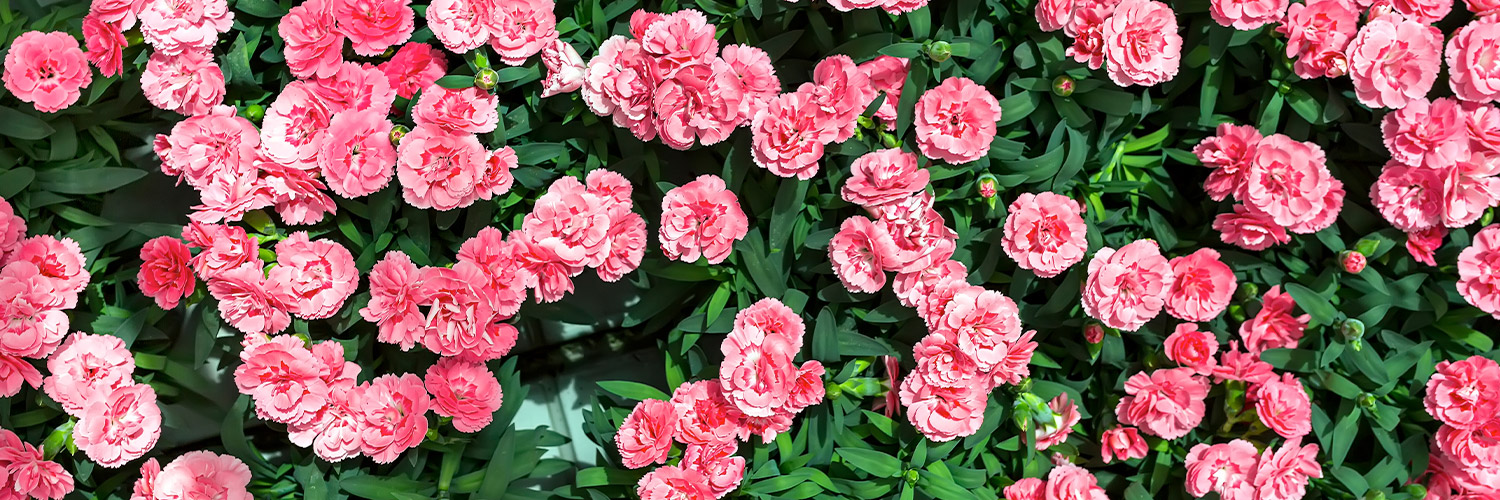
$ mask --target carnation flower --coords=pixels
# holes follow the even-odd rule
[[[734,440],[739,430],[731,414],[735,411],[722,396],[720,383],[716,380],[685,382],[674,391],[671,400],[678,416],[673,434],[676,440],[690,445],[695,444],[704,445]]]
[[[323,378],[325,367],[297,337],[282,335],[248,348],[241,353],[242,364],[235,370],[235,383],[239,391],[253,398],[257,415],[267,420],[293,425],[302,425],[316,420],[320,411],[329,403],[331,394],[329,385]]]
[[[1002,492],[1005,499],[1010,500],[1045,500],[1045,481],[1041,479],[1028,477],[1019,479],[1011,485],[1004,488]]]
[[[1211,4],[1210,11],[1211,17],[1222,26],[1231,27],[1237,30],[1254,30],[1266,24],[1280,22],[1287,12],[1288,4],[1287,0],[1214,0]]]
[[[1435,100],[1413,99],[1403,108],[1386,114],[1382,121],[1381,129],[1384,143],[1393,158],[1409,166],[1421,166],[1426,154],[1436,151],[1440,145],[1459,137],[1465,132],[1466,117],[1456,100],[1449,98],[1442,98]]]
[[[522,231],[527,238],[549,245],[558,245],[563,251],[558,256],[566,265],[576,267],[596,267],[608,256],[609,208],[619,202],[590,190],[575,177],[563,177],[553,182],[544,195],[537,199],[532,211],[523,220]],[[571,271],[570,275],[579,274]]]
[[[1244,196],[1246,188],[1246,177],[1259,143],[1263,137],[1252,125],[1219,124],[1216,130],[1216,135],[1206,138],[1193,148],[1193,152],[1204,166],[1214,169],[1205,182],[1205,190],[1214,201],[1221,201],[1231,195],[1238,197]]]
[[[7,255],[16,249],[25,236],[27,230],[25,220],[16,214],[15,209],[4,198],[0,198],[0,262],[8,262]]]
[[[585,102],[594,113],[600,116],[611,116],[614,124],[629,129],[639,140],[648,141],[655,137],[657,132],[652,108],[658,77],[658,72],[650,55],[646,54],[639,41],[621,36],[614,36],[604,41],[600,46],[597,55],[590,60],[581,94]]]
[[[955,293],[943,310],[942,314],[930,325],[932,330],[955,339],[961,352],[973,359],[981,371],[990,372],[1003,363],[1011,344],[1019,339],[1021,332],[1019,312],[1014,302],[1002,293],[977,287],[965,287]]]
[[[957,165],[972,162],[988,154],[990,145],[996,134],[996,122],[1001,118],[1001,109],[996,98],[983,87],[964,77],[950,77],[935,87],[926,91],[918,100],[914,109],[914,123],[918,147],[924,156]]]
[[[29,362],[23,358],[16,356],[0,354],[0,397],[11,397],[18,394],[23,384],[38,388],[42,386],[43,378],[40,372]]]
[[[1376,182],[1371,187],[1370,197],[1383,217],[1397,228],[1407,232],[1418,231],[1438,225],[1443,213],[1443,180],[1438,170],[1424,167],[1409,167],[1393,161],[1385,166]]]
[[[778,96],[781,90],[781,85],[769,55],[762,49],[746,45],[729,45],[722,48],[721,57],[738,79],[743,97],[739,100],[741,123],[748,124],[759,112],[767,107],[770,101]]]
[[[329,113],[337,113],[350,110],[375,109],[383,115],[389,112],[396,96],[395,90],[391,87],[386,76],[375,66],[350,62],[340,63],[333,75],[326,77],[318,77],[307,80],[310,84],[310,90],[327,106]]]
[[[1106,58],[1106,50],[1104,36],[1104,24],[1111,16],[1117,6],[1117,2],[1100,0],[1075,0],[1074,8],[1071,20],[1063,27],[1065,34],[1074,37],[1073,44],[1065,50],[1065,55],[1071,57],[1078,63],[1085,64],[1091,69],[1096,70],[1103,66]]]
[[[486,6],[488,15],[486,21],[490,36],[489,43],[498,53],[502,62],[512,66],[520,66],[527,59],[558,38],[554,9],[555,5],[552,0],[520,0],[494,3]]]
[[[842,142],[853,136],[856,128],[856,120],[875,97],[875,91],[866,73],[858,68],[847,55],[832,55],[821,60],[814,69],[813,80],[799,87],[797,92],[810,96],[819,113],[820,126],[834,131],[831,142]]]
[[[410,5],[410,0],[333,0],[331,11],[337,20],[336,30],[351,40],[353,52],[362,56],[377,56],[390,47],[406,42],[414,30],[414,11]]]
[[[908,375],[900,385],[900,399],[907,412],[908,417],[917,430],[929,439],[940,442],[950,441],[959,437],[972,435],[978,431],[983,422],[988,395],[988,388],[971,385],[951,388],[939,387],[928,384],[920,377]]]
[[[1115,7],[1113,14],[1103,22],[1102,32],[1104,51],[1109,62],[1108,74],[1112,81],[1123,87],[1132,85],[1153,86],[1174,78],[1178,71],[1182,48],[1182,40],[1178,33],[1178,26],[1175,12],[1166,4],[1151,0],[1126,0]]]
[[[1493,418],[1500,409],[1500,364],[1481,356],[1473,356],[1456,362],[1441,361],[1436,365],[1435,372],[1427,383],[1423,402],[1428,413],[1448,425],[1465,430],[1474,429]]]
[[[1442,246],[1443,238],[1448,234],[1448,229],[1441,226],[1434,226],[1428,229],[1412,232],[1408,232],[1405,247],[1414,260],[1430,266],[1436,266],[1435,257],[1436,250]]]
[[[1213,377],[1216,383],[1221,383],[1228,380],[1240,381],[1251,385],[1259,384],[1274,378],[1273,368],[1270,364],[1260,360],[1258,354],[1254,352],[1243,352],[1239,350],[1239,342],[1231,340],[1229,349],[1221,354],[1219,364],[1213,368]]]
[[[628,206],[620,205],[610,211],[609,232],[606,237],[609,252],[602,263],[595,270],[602,281],[614,282],[638,268],[644,256],[648,236],[646,222],[641,215],[630,211]]]
[[[425,332],[425,319],[419,309],[422,272],[413,264],[407,255],[399,251],[390,251],[370,270],[369,277],[371,298],[366,306],[359,311],[366,321],[377,323],[379,330],[377,341],[400,345],[403,350],[408,350],[420,342]]]
[[[145,0],[96,0],[89,3],[89,14],[103,22],[116,25],[118,30],[129,30],[135,26],[138,15],[145,6]]]
[[[334,10],[335,0],[308,0],[291,8],[279,21],[278,31],[285,43],[284,53],[287,65],[293,76],[300,78],[320,77],[324,78],[332,76],[337,72],[343,61],[342,53],[345,37],[338,29]]]
[[[1319,478],[1323,477],[1321,465],[1317,461],[1318,444],[1301,445],[1301,437],[1287,439],[1278,450],[1267,449],[1263,452],[1257,464],[1253,481],[1255,485],[1255,498],[1263,500],[1297,500],[1303,498],[1309,478]]]
[[[444,131],[436,127],[418,126],[405,136],[398,147],[396,175],[403,188],[403,200],[415,207],[448,210],[469,205],[479,198],[475,186],[484,170],[488,154],[475,136]]]
[[[736,442],[731,440],[705,444],[690,445],[686,447],[680,465],[687,469],[699,471],[708,482],[708,486],[715,498],[720,498],[737,488],[743,477],[745,469],[745,457],[734,456],[738,446]]]
[[[158,51],[172,56],[192,50],[208,51],[218,40],[219,34],[227,32],[232,26],[234,15],[229,11],[227,0],[207,0],[191,2],[176,0],[149,0],[138,14],[141,32],[145,41]]]
[[[653,399],[649,399],[639,402],[624,421],[614,438],[625,467],[634,469],[648,465],[665,463],[671,449],[679,416],[675,406],[670,402]]]
[[[442,44],[450,51],[462,54],[481,46],[489,40],[488,19],[489,0],[433,0],[425,12],[427,25]]]
[[[318,154],[327,141],[332,114],[324,101],[314,94],[312,84],[302,81],[295,81],[285,87],[272,104],[267,107],[260,132],[260,152],[267,159],[279,165],[306,170],[316,169],[319,161]]]
[[[737,198],[733,192],[727,189],[723,180],[713,175],[703,175],[691,182],[668,191],[662,201],[662,217],[659,236],[663,253],[670,259],[693,262],[702,256],[711,264],[721,263],[729,256],[735,242],[745,237],[748,232],[748,219],[741,209]]]
[[[47,32],[29,31],[12,40],[4,61],[4,73],[0,77],[9,92],[24,102],[32,103],[38,111],[50,113],[62,110],[76,102],[81,95],[81,89],[89,85],[92,77],[85,55],[74,38],[65,32]]]
[[[396,149],[391,145],[388,135],[392,127],[391,122],[374,109],[341,112],[334,116],[328,127],[327,137],[323,142],[317,155],[320,171],[328,185],[334,192],[346,198],[357,198],[372,194],[384,188],[392,177],[396,163]]]
[[[929,172],[925,169],[919,168],[917,155],[898,149],[885,149],[867,153],[855,160],[850,166],[851,176],[844,184],[841,191],[843,200],[868,207],[872,207],[899,200],[925,188],[928,184]]]
[[[122,50],[128,43],[118,22],[113,23],[102,20],[100,16],[92,12],[84,17],[82,28],[84,43],[87,50],[85,56],[89,63],[99,70],[100,74],[107,77],[121,74],[123,70],[123,60]]]
[[[455,358],[442,358],[427,371],[425,379],[426,388],[433,396],[433,411],[439,415],[452,418],[454,427],[461,432],[471,433],[480,431],[491,422],[493,413],[500,408],[503,396],[500,383],[484,364]]]
[[[86,407],[93,403],[106,400],[116,389],[134,384],[133,375],[136,360],[121,338],[111,336],[74,333],[68,337],[56,354],[48,358],[47,367],[51,374],[44,381],[44,392],[71,416],[82,416]]]
[[[1010,204],[1004,227],[1002,249],[1022,268],[1032,270],[1037,276],[1047,278],[1054,277],[1082,260],[1087,249],[1086,226],[1081,216],[1083,208],[1073,199],[1050,192],[1037,193],[1022,193]]]
[[[1102,487],[1098,486],[1096,477],[1087,470],[1071,463],[1066,463],[1053,468],[1048,474],[1045,490],[1046,500],[1108,500],[1108,496]]]
[[[1354,83],[1357,98],[1361,103],[1373,108],[1402,108],[1410,101],[1427,95],[1440,70],[1443,35],[1437,28],[1416,20],[1403,19],[1398,16],[1380,16],[1371,20],[1361,28],[1346,50],[1349,60],[1349,74]]]
[[[73,438],[78,448],[86,453],[89,458],[103,467],[115,468],[144,455],[154,447],[161,434],[162,418],[155,391],[149,384],[135,384],[116,389],[105,397],[89,402],[82,414],[73,432]]]
[[[554,39],[541,50],[541,58],[547,70],[542,96],[547,97],[575,91],[582,87],[587,66],[572,46],[566,42]]]
[[[752,140],[752,158],[756,164],[781,177],[796,177],[803,180],[812,178],[818,172],[818,162],[822,159],[824,145],[831,142],[836,132],[820,124],[813,97],[799,91],[780,95],[769,102],[766,108],[757,114],[751,124]]]
[[[180,301],[193,294],[196,288],[196,281],[189,263],[191,254],[187,246],[178,239],[168,236],[161,236],[148,241],[140,250],[140,257],[143,263],[138,273],[137,282],[143,293],[153,298],[158,306],[164,309],[174,309]]]
[[[1128,395],[1120,400],[1115,411],[1121,424],[1135,426],[1150,434],[1169,440],[1184,436],[1201,422],[1205,413],[1204,401],[1210,385],[1190,368],[1160,369],[1151,372],[1138,372],[1125,382],[1125,391]]]
[[[1302,336],[1310,319],[1310,315],[1293,316],[1291,312],[1296,303],[1289,293],[1283,293],[1278,285],[1273,287],[1264,294],[1260,311],[1251,319],[1241,324],[1239,332],[1247,350],[1252,353],[1258,354],[1266,349],[1295,347]]]
[[[663,466],[655,469],[641,477],[637,486],[637,495],[643,500],[707,499],[718,498],[711,489],[710,479],[698,470],[676,466]]]
[[[1433,24],[1445,18],[1451,10],[1454,2],[1450,0],[1391,0],[1390,3],[1396,13],[1423,24]]]
[[[358,273],[352,256],[349,251],[337,243],[329,240],[310,241],[306,232],[298,232],[277,243],[275,249],[278,265],[271,269],[269,279],[291,294],[291,299],[287,303],[291,312],[305,319],[322,319],[331,317],[354,291],[358,284]]]
[[[1063,393],[1054,398],[1047,404],[1052,416],[1051,422],[1044,425],[1038,425],[1036,430],[1034,448],[1039,451],[1045,451],[1055,445],[1065,443],[1072,430],[1072,426],[1077,424],[1081,418],[1076,404],[1068,398],[1067,394]]]
[[[908,75],[910,63],[908,59],[882,55],[858,66],[868,75],[872,86],[878,91],[883,92],[886,96],[880,107],[875,111],[874,116],[886,125],[887,130],[894,130],[897,119],[897,105],[900,100],[901,92]]]
[[[1113,328],[1134,331],[1159,314],[1166,302],[1175,276],[1166,259],[1162,257],[1155,242],[1151,240],[1138,240],[1116,250],[1106,247],[1099,250],[1089,264],[1089,275],[1084,285],[1083,304],[1085,313]]]
[[[418,100],[413,112],[413,118],[419,127],[425,126],[434,127],[450,133],[468,132],[472,134],[487,133],[495,130],[498,122],[498,97],[478,87],[468,87],[461,89],[450,89],[434,84],[424,90]]]
[[[1479,231],[1473,238],[1473,243],[1459,254],[1457,265],[1459,277],[1457,284],[1457,290],[1466,301],[1483,311],[1500,319],[1500,225],[1491,225]]]
[[[1213,249],[1202,248],[1189,255],[1173,258],[1169,262],[1175,278],[1168,294],[1165,306],[1168,313],[1174,317],[1188,321],[1208,322],[1226,309],[1237,288],[1236,279],[1231,269],[1220,260],[1220,254]]]
[[[214,107],[224,104],[225,84],[223,73],[208,51],[190,50],[176,55],[167,55],[161,52],[153,53],[148,60],[145,71],[142,75],[142,91],[150,102],[158,108],[190,116],[210,113]]]
[[[1232,213],[1220,213],[1213,219],[1212,228],[1221,232],[1221,241],[1252,251],[1261,251],[1274,245],[1290,242],[1290,237],[1283,226],[1277,224],[1269,216],[1241,204],[1235,204]]]
[[[179,172],[183,181],[201,190],[233,184],[238,180],[254,179],[257,171],[256,161],[261,140],[255,126],[243,117],[235,116],[233,108],[221,105],[208,114],[192,116],[174,125],[168,140],[172,156],[163,158],[164,170],[168,168]]]
[[[0,494],[6,494],[8,498],[21,499],[28,497],[38,500],[62,499],[74,489],[73,477],[59,463],[44,459],[44,452],[30,444],[20,442],[12,432],[0,429],[0,443],[9,446],[0,446],[0,471],[7,478],[7,482]]]
[[[221,317],[233,327],[247,334],[267,334],[280,332],[290,325],[289,309],[295,298],[281,284],[266,279],[260,261],[252,261],[223,272],[208,281],[209,292],[217,301]]]
[[[1259,384],[1255,392],[1256,399],[1255,408],[1261,422],[1285,438],[1299,438],[1311,432],[1311,402],[1300,382],[1294,375],[1287,373],[1280,378],[1274,378]]]
[[[1202,497],[1211,491],[1216,492],[1225,500],[1254,500],[1255,487],[1251,480],[1256,476],[1257,458],[1256,446],[1241,439],[1236,439],[1228,443],[1214,444],[1197,444],[1192,447],[1185,460],[1187,476],[1185,485],[1188,493],[1196,497]]]
[[[1281,134],[1274,134],[1260,140],[1248,165],[1245,177],[1245,187],[1241,201],[1256,212],[1269,216],[1276,225],[1289,226],[1309,220],[1321,212],[1323,200],[1332,184],[1330,175],[1326,167],[1324,153],[1317,145],[1293,140]]]
[[[1116,460],[1121,461],[1144,458],[1149,450],[1145,441],[1140,436],[1138,430],[1132,427],[1117,426],[1104,431],[1100,438],[1100,451],[1102,459],[1106,464]]]
[[[183,229],[183,236],[190,246],[199,248],[200,252],[190,260],[193,268],[200,278],[206,280],[212,279],[253,259],[258,259],[258,250],[256,241],[250,238],[242,227],[234,226],[191,223]]]
[[[360,423],[360,446],[362,453],[372,458],[376,463],[385,464],[391,463],[405,450],[419,445],[426,436],[428,425],[426,414],[431,402],[420,377],[412,374],[398,375],[383,375],[367,383],[354,388],[350,396],[350,411]]]
[[[721,344],[721,351],[725,357],[721,364],[719,380],[725,397],[735,409],[751,417],[770,417],[787,405],[799,374],[793,360],[802,345],[803,324],[800,317],[789,308],[772,298],[766,298],[736,314],[734,328]]]
[[[389,60],[378,65],[378,69],[385,74],[392,89],[402,98],[410,99],[420,91],[428,88],[447,72],[446,54],[441,50],[424,43],[405,43]]]
[[[421,275],[422,288],[418,293],[424,305],[430,307],[424,322],[425,328],[421,341],[426,348],[442,356],[456,356],[468,353],[475,354],[488,350],[486,331],[496,320],[490,299],[489,278],[479,266],[473,263],[461,261],[451,268],[435,267],[424,268]]]
[[[1034,14],[1040,28],[1044,31],[1056,31],[1061,29],[1071,21],[1075,7],[1075,0],[1044,0],[1037,3]]]
[[[1193,323],[1183,323],[1176,326],[1175,330],[1164,342],[1165,353],[1168,358],[1182,366],[1192,368],[1198,375],[1209,375],[1217,362],[1213,356],[1218,352],[1218,341],[1212,332],[1199,331],[1197,325]]]
[[[699,64],[679,69],[674,76],[661,82],[654,97],[653,108],[658,120],[657,127],[661,140],[668,146],[681,150],[691,147],[695,139],[705,145],[715,144],[724,140],[743,121],[739,113],[743,93],[738,78],[731,67],[718,58],[710,64]]]
[[[914,196],[880,206],[873,210],[877,225],[890,234],[894,245],[894,250],[887,255],[883,262],[887,270],[900,273],[920,270],[951,257],[956,248],[957,233],[947,226],[941,214],[933,208],[933,194],[923,191]]]
[[[829,258],[836,275],[846,288],[852,292],[875,293],[884,287],[886,280],[883,260],[892,250],[892,241],[884,229],[863,216],[853,216],[844,220],[839,230],[828,243]]]
[[[1293,4],[1286,11],[1285,21],[1276,30],[1287,37],[1286,54],[1288,58],[1307,58],[1319,53],[1332,52],[1341,53],[1348,41],[1354,37],[1358,30],[1359,8],[1353,0],[1315,0],[1308,2]]]
[[[249,500],[253,498],[247,489],[252,476],[248,467],[239,459],[230,455],[220,455],[207,451],[191,451],[180,456],[159,471],[152,483],[151,490],[156,500],[193,500],[203,498],[212,498],[218,500]]]
[[[922,309],[930,292],[934,291],[941,283],[953,281],[964,282],[968,271],[960,261],[946,260],[913,272],[896,274],[892,287],[900,303],[904,306]]]

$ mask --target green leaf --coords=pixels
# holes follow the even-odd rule
[[[879,451],[856,448],[837,448],[836,453],[854,469],[864,471],[876,477],[896,477],[902,473],[902,464],[900,460],[888,454]]]
[[[267,19],[280,19],[287,11],[281,8],[279,4],[270,0],[236,0],[234,4],[234,8],[242,12]]]
[[[629,381],[601,381],[597,383],[601,388],[611,393],[628,399],[640,401],[649,399],[670,400],[670,396],[656,388],[645,384]]]
[[[817,315],[814,328],[812,343],[812,354],[814,358],[825,363],[835,362],[839,360],[839,336],[833,314],[830,308],[824,307]]]
[[[566,152],[566,146],[559,143],[530,143],[512,147],[516,154],[518,164],[525,165],[535,165],[559,158]]]
[[[98,167],[100,168],[60,170],[46,170],[39,173],[37,177],[40,189],[61,194],[76,194],[83,195],[104,193],[124,186],[140,179],[148,173],[144,170],[118,167]]]
[[[32,115],[24,113],[12,108],[0,106],[0,135],[25,140],[41,140],[53,134],[56,130],[44,121]]]
[[[1337,312],[1327,298],[1302,285],[1295,283],[1286,283],[1285,287],[1287,292],[1292,296],[1298,306],[1308,313],[1317,324],[1324,325],[1332,325]]]
[[[474,77],[463,75],[450,75],[437,79],[436,84],[444,88],[451,89],[462,89],[474,86]]]

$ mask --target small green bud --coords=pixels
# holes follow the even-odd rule
[[[1386,497],[1384,493],[1378,490],[1368,490],[1363,496],[1363,500],[1385,500]]]
[[[1248,302],[1259,297],[1259,290],[1257,284],[1247,282],[1241,284],[1238,289],[1236,295],[1238,300],[1242,302]]]
[[[825,389],[826,397],[832,400],[841,398],[843,390],[840,385],[832,382],[826,383]]]
[[[492,69],[486,67],[477,71],[474,78],[474,84],[475,86],[488,91],[494,89],[498,84],[498,72]]]
[[[1052,90],[1054,94],[1060,97],[1068,97],[1072,95],[1076,89],[1076,83],[1074,79],[1067,75],[1060,75],[1052,81]]]
[[[915,469],[909,469],[905,472],[904,477],[905,481],[910,485],[915,485],[918,481],[920,477],[919,472]]]
[[[253,104],[246,107],[245,112],[245,117],[252,122],[258,124],[261,122],[264,117],[265,110],[264,106],[257,104]]]
[[[952,52],[950,44],[944,41],[936,41],[927,45],[926,50],[926,55],[934,62],[941,63],[951,58]]]
[[[398,146],[404,137],[408,133],[408,129],[404,126],[400,125],[394,125],[389,134],[389,140],[393,146]]]
[[[1414,483],[1406,486],[1405,489],[1408,494],[1413,498],[1421,499],[1427,497],[1427,490],[1423,485]]]
[[[1338,331],[1342,338],[1347,342],[1353,343],[1359,341],[1365,333],[1365,325],[1359,319],[1349,318],[1338,323]]]
[[[1365,393],[1361,393],[1358,397],[1358,404],[1363,408],[1370,411],[1375,411],[1376,407],[1376,397],[1372,394],[1367,392]]]

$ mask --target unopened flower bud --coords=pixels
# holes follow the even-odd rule
[[[1362,253],[1355,251],[1343,251],[1340,256],[1340,263],[1345,271],[1352,274],[1357,274],[1363,271],[1366,266],[1367,262],[1366,256]]]
[[[1339,334],[1347,342],[1352,342],[1360,340],[1365,332],[1365,325],[1359,319],[1349,318],[1339,322],[1338,327]]]
[[[404,137],[408,133],[408,129],[404,126],[400,125],[394,125],[389,133],[389,140],[393,146],[398,146]]]
[[[946,61],[951,57],[952,53],[951,47],[949,43],[944,41],[935,41],[926,46],[926,55],[933,61],[939,63]]]
[[[1406,492],[1414,499],[1421,499],[1426,498],[1428,492],[1424,485],[1413,483],[1407,485],[1405,488]]]
[[[1372,394],[1367,392],[1365,393],[1361,393],[1358,397],[1358,405],[1369,411],[1375,411],[1376,407],[1376,397]]]
[[[251,104],[245,110],[245,117],[252,122],[259,124],[262,120],[264,116],[265,110],[264,106],[257,104]]]
[[[1242,302],[1248,302],[1259,297],[1258,285],[1247,282],[1240,285],[1237,291],[1237,299]]]
[[[485,90],[493,90],[498,84],[499,75],[495,70],[488,68],[483,68],[475,73],[474,82],[475,86]]]
[[[977,181],[976,188],[981,198],[985,199],[989,206],[993,209],[996,203],[996,199],[998,192],[998,181],[994,175],[986,173],[979,177]]]
[[[1104,331],[1102,326],[1098,323],[1090,322],[1084,327],[1084,335],[1086,340],[1091,344],[1097,344],[1102,342],[1104,337]]]
[[[904,477],[905,481],[910,485],[915,485],[918,481],[920,477],[919,472],[915,469],[909,469],[905,472]]]
[[[1076,89],[1076,83],[1074,79],[1067,75],[1060,75],[1052,81],[1052,90],[1054,94],[1060,97],[1068,97],[1072,95]]]

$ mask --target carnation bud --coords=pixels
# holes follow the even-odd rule
[[[1352,346],[1355,351],[1359,351],[1362,347],[1362,337],[1365,332],[1365,325],[1358,319],[1350,318],[1339,322],[1337,326],[1338,331],[1342,338]]]
[[[1067,75],[1060,75],[1052,81],[1052,90],[1054,94],[1060,97],[1068,97],[1072,95],[1076,88],[1076,83],[1074,79]]]
[[[838,384],[829,381],[825,386],[825,393],[827,398],[831,400],[842,398],[842,387]]]
[[[1370,6],[1369,14],[1367,17],[1367,22],[1394,12],[1393,4],[1389,1],[1378,1]]]
[[[1343,53],[1332,53],[1327,56],[1328,61],[1325,76],[1329,78],[1336,78],[1344,76],[1348,73],[1348,59]]]
[[[245,108],[245,117],[252,122],[258,124],[261,122],[264,116],[265,108],[259,104],[252,104]]]
[[[1353,274],[1357,274],[1363,271],[1366,266],[1367,262],[1366,256],[1362,253],[1355,251],[1343,251],[1340,256],[1340,261],[1344,270],[1349,273]]]
[[[1378,490],[1368,490],[1363,497],[1363,500],[1385,500],[1385,494]]]
[[[915,485],[918,481],[920,477],[919,472],[915,469],[909,469],[905,472],[904,477],[905,481],[910,485]]]
[[[1375,411],[1376,407],[1376,397],[1370,393],[1366,392],[1360,394],[1357,399],[1359,406],[1369,411]]]
[[[998,190],[998,181],[994,175],[987,173],[980,176],[977,182],[976,187],[979,195],[985,199],[991,209],[995,207]]]
[[[498,84],[499,74],[494,70],[486,67],[477,71],[474,78],[474,84],[475,86],[488,91],[494,89]]]
[[[408,129],[404,126],[400,125],[394,125],[389,133],[389,140],[393,146],[398,146],[404,137],[408,133]]]
[[[1248,302],[1254,300],[1259,297],[1259,293],[1258,286],[1253,283],[1246,282],[1240,285],[1237,291],[1237,299],[1242,302]]]
[[[1480,227],[1486,227],[1490,225],[1493,220],[1494,213],[1494,209],[1490,208],[1485,211],[1482,215],[1479,221]]]
[[[1413,498],[1426,498],[1428,492],[1424,485],[1413,483],[1405,486],[1405,491]]]
[[[952,52],[950,44],[944,41],[929,42],[926,47],[926,55],[933,61],[937,63],[941,63],[950,59]]]
[[[1029,377],[1023,379],[1018,383],[1013,386],[1015,393],[1025,393],[1029,392],[1033,386],[1033,380]]]
[[[1094,322],[1089,322],[1084,329],[1084,335],[1086,340],[1091,344],[1098,344],[1102,342],[1105,333],[1101,324]]]

